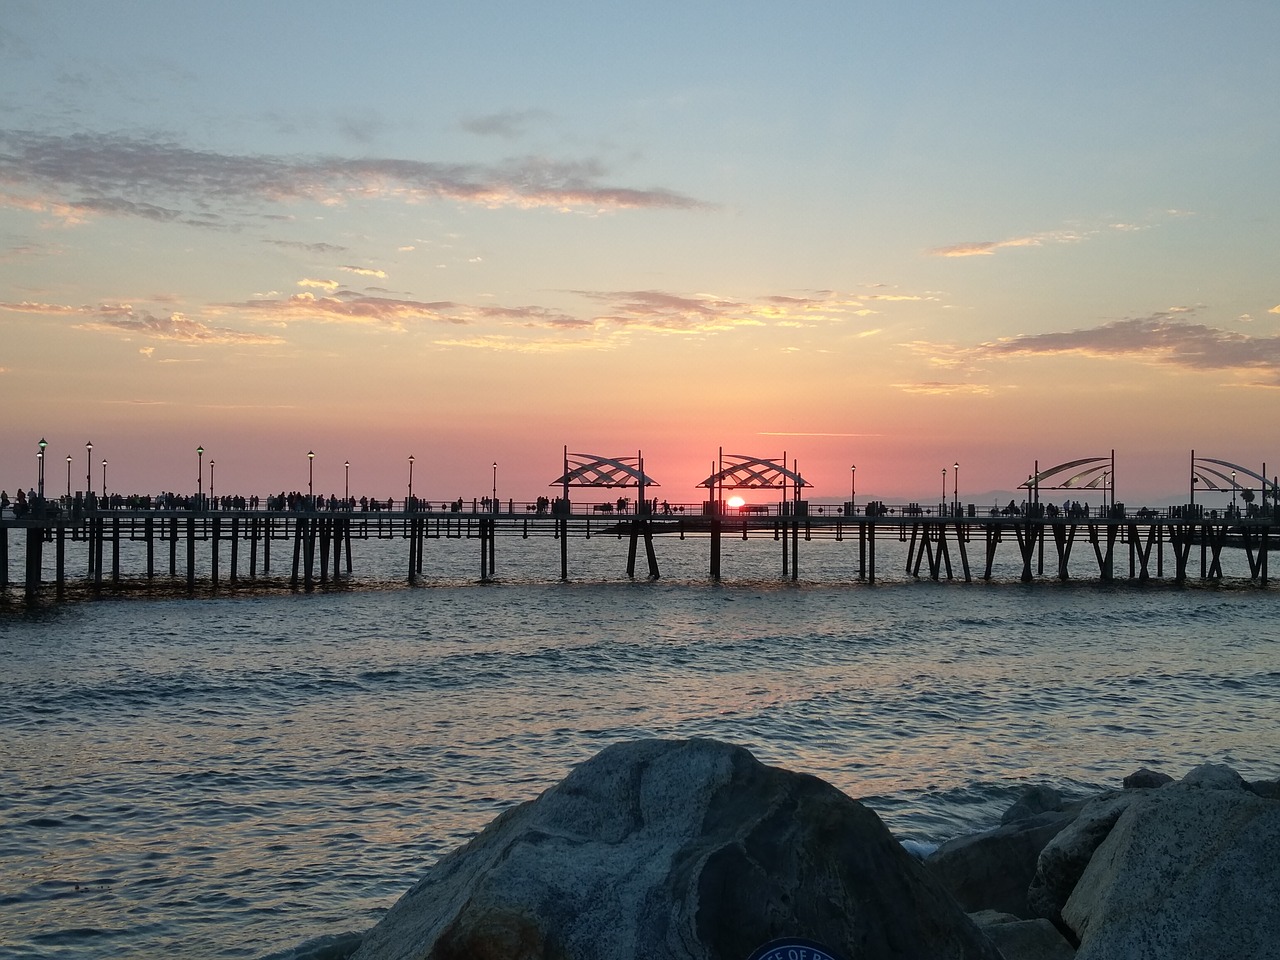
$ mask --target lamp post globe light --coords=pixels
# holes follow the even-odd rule
[[[93,445],[91,441],[86,443],[86,499],[92,492],[92,455]]]

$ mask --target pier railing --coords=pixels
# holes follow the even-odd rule
[[[0,510],[0,520],[11,519],[19,524],[63,519],[75,522],[91,515],[119,513],[286,514],[312,513],[377,515],[408,514],[525,517],[589,516],[662,519],[718,516],[727,519],[775,518],[946,519],[1019,519],[1096,521],[1117,520],[1280,520],[1280,506],[1264,510],[1256,504],[1218,508],[1197,504],[1128,508],[1123,504],[1106,505],[1033,503],[985,506],[972,503],[916,502],[890,503],[870,501],[864,503],[793,500],[733,505],[712,501],[673,503],[666,501],[639,502],[628,498],[598,501],[566,501],[541,497],[534,501],[476,499],[451,501],[416,497],[400,499],[260,496],[210,497],[156,497],[141,495],[79,496],[38,499]]]
[[[1198,505],[1132,510],[1117,504],[1102,512],[1082,506],[1019,505],[981,510],[968,504],[819,503],[799,500],[737,506],[716,503],[530,501],[371,501],[324,499],[193,498],[160,502],[124,497],[64,502],[35,499],[0,515],[0,589],[20,581],[29,600],[37,596],[51,571],[58,597],[75,577],[68,567],[72,552],[87,557],[85,581],[96,594],[109,584],[163,582],[183,582],[193,591],[200,577],[215,591],[221,582],[283,583],[308,590],[352,575],[352,541],[408,542],[408,583],[421,580],[424,556],[434,542],[471,541],[479,544],[480,580],[494,578],[497,539],[556,538],[561,580],[569,579],[569,541],[605,534],[628,540],[626,571],[633,578],[641,541],[650,579],[659,577],[655,541],[662,537],[709,540],[709,576],[720,580],[722,551],[732,540],[769,539],[780,542],[783,579],[798,579],[801,543],[816,539],[855,542],[858,580],[876,581],[877,542],[896,540],[905,550],[908,576],[971,580],[971,550],[978,549],[976,577],[991,580],[998,552],[1016,549],[1022,582],[1046,576],[1070,579],[1073,547],[1094,560],[1099,580],[1113,580],[1126,555],[1131,580],[1164,579],[1166,553],[1172,561],[1172,579],[1179,584],[1192,576],[1193,548],[1198,548],[1201,580],[1223,579],[1225,548],[1241,549],[1250,580],[1267,585],[1271,530],[1280,520],[1274,513],[1205,510]],[[10,575],[10,529],[25,534],[25,569],[20,579]],[[289,572],[282,582],[278,571],[282,558]]]

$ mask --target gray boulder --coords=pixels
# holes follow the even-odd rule
[[[1167,774],[1150,770],[1144,767],[1124,778],[1123,785],[1124,789],[1157,788],[1173,782],[1173,778]]]
[[[970,913],[971,918],[999,950],[1005,960],[1072,960],[1076,951],[1052,923],[1045,919],[1021,920],[1017,917],[992,911]]]
[[[1194,768],[1183,777],[1181,783],[1186,786],[1192,786],[1206,789],[1243,790],[1247,788],[1244,780],[1236,771],[1226,765],[1211,763],[1203,763]]]
[[[1025,788],[1014,803],[1006,810],[1001,819],[1001,824],[1008,824],[1038,816],[1044,813],[1064,810],[1065,801],[1061,793],[1054,788],[1046,785],[1034,785]]]
[[[974,835],[963,836],[946,842],[924,862],[965,911],[996,910],[1022,918],[1032,917],[1028,899],[1028,890],[1035,876],[1040,853],[1051,840],[1074,820],[1076,812],[1051,810]]]
[[[1150,792],[1124,810],[1095,852],[1062,910],[1062,918],[1079,939],[1078,960],[1163,960],[1194,957],[1198,960],[1280,958],[1280,804],[1249,792],[1233,771],[1205,766],[1193,771],[1180,783]]]
[[[1280,800],[1280,781],[1274,780],[1269,781],[1254,781],[1247,784],[1249,790],[1259,796],[1269,799],[1276,800]]]
[[[1104,794],[1088,802],[1073,821],[1053,837],[1040,852],[1032,880],[1027,891],[1028,906],[1034,916],[1061,923],[1061,911],[1096,850],[1129,805],[1147,791],[1130,790],[1119,793]]]
[[[468,844],[440,860],[365,937],[356,960],[577,960],[664,960],[741,960],[766,942],[783,936],[805,937],[856,960],[939,957],[999,959],[999,953],[918,863],[900,847],[874,813],[817,778],[762,765],[743,749],[709,740],[632,742],[609,747],[535,800],[506,811]]]

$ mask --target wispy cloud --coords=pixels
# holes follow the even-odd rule
[[[950,257],[989,256],[1002,249],[1025,247],[1037,247],[1049,244],[1074,243],[1083,239],[1085,235],[1074,231],[1052,231],[993,241],[971,241],[933,248],[928,251],[931,256]]]
[[[304,278],[296,282],[298,287],[320,289],[330,292],[335,291],[342,285],[337,281],[329,279],[309,278]]]
[[[381,279],[386,279],[387,275],[383,270],[349,265],[342,265],[339,269],[359,275]]]
[[[509,140],[513,140],[523,136],[531,125],[544,122],[550,118],[550,114],[541,110],[528,110],[526,111],[508,111],[462,119],[458,124],[466,131],[481,136],[489,136]]]
[[[346,252],[348,247],[323,242],[309,243],[296,241],[273,239],[264,239],[262,242],[289,249],[295,249],[310,253],[321,254]]]
[[[129,304],[85,306],[38,302],[0,303],[0,311],[77,318],[80,328],[135,334],[147,338],[212,343],[284,343],[287,327],[300,324],[349,324],[403,333],[428,324],[476,329],[470,336],[438,341],[444,344],[481,349],[547,351],[553,346],[610,348],[630,334],[704,334],[735,329],[756,329],[854,322],[848,334],[860,337],[874,335],[880,331],[861,328],[864,299],[824,291],[807,296],[780,294],[747,299],[659,291],[578,291],[588,304],[607,309],[572,311],[540,304],[467,303],[449,300],[425,301],[387,291],[353,290],[328,277],[305,277],[295,282],[305,290],[287,296],[279,293],[256,294],[248,300],[207,304],[189,313],[145,310]],[[248,333],[227,324],[231,318],[273,329],[272,335]]]
[[[965,382],[921,381],[921,382],[893,384],[897,389],[910,394],[937,395],[954,395],[959,394],[988,395],[993,392],[988,385]]]
[[[604,306],[604,311],[593,318],[594,323],[625,329],[639,329],[664,332],[714,332],[743,327],[776,325],[803,326],[828,321],[838,321],[875,312],[865,306],[869,296],[844,297],[831,293],[816,294],[806,297],[771,295],[749,300],[705,294],[687,295],[654,290],[636,291],[575,291],[579,295]]]
[[[1280,336],[1259,336],[1177,319],[1171,310],[1145,317],[1121,320],[1086,329],[1017,336],[984,343],[967,352],[972,358],[985,359],[1015,356],[1044,356],[1070,353],[1103,358],[1125,358],[1202,371],[1229,371],[1256,377],[1255,382],[1269,386],[1280,386]]]
[[[81,329],[105,331],[145,339],[203,344],[276,344],[284,342],[278,337],[211,325],[178,312],[160,315],[125,304],[101,304],[94,306],[78,306],[33,302],[0,302],[0,311],[38,316],[56,316],[80,318],[76,326]]]
[[[486,334],[474,336],[435,340],[435,345],[449,349],[457,348],[486,351],[541,354],[613,349],[614,344],[606,340],[588,339],[566,339],[558,337],[517,337],[500,334]]]
[[[379,325],[399,330],[406,329],[408,325],[421,322],[459,324],[470,323],[471,308],[448,301],[427,302],[407,299],[363,296],[347,291],[339,291],[333,296],[317,296],[308,292],[296,294],[284,299],[269,299],[223,304],[218,309],[231,310],[261,320],[286,323],[291,322],[349,323]]]
[[[0,131],[0,182],[23,193],[7,196],[6,203],[48,210],[68,219],[95,214],[140,217],[160,222],[179,222],[202,226],[230,226],[258,213],[244,210],[246,204],[312,202],[333,205],[352,199],[387,198],[408,202],[449,201],[491,207],[548,207],[567,210],[692,209],[707,205],[673,190],[624,187],[601,182],[608,172],[596,159],[562,161],[536,157],[516,158],[498,166],[368,157],[297,157],[229,154],[192,149],[176,143],[105,134],[48,135],[27,131]]]
[[[824,437],[837,438],[865,438],[882,436],[879,434],[823,432],[777,431],[758,431],[757,436],[782,437],[815,437],[820,438]]]

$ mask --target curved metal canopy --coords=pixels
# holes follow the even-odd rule
[[[593,488],[641,487],[660,486],[658,482],[643,473],[643,462],[641,457],[619,458],[609,458],[588,454],[566,454],[566,473],[548,485]]]
[[[1264,476],[1244,466],[1219,459],[1193,456],[1192,465],[1192,484],[1199,484],[1199,490],[1228,491],[1240,488],[1240,474],[1258,481],[1261,490],[1269,496],[1274,494],[1277,489],[1275,484]]]
[[[798,488],[813,486],[797,472],[786,468],[785,462],[741,455],[726,455],[721,458],[722,468],[700,483],[699,487],[734,489],[760,489],[785,488],[789,485]]]
[[[1109,456],[1077,459],[1056,465],[1031,476],[1024,482],[1019,484],[1019,488],[1045,490],[1078,489],[1105,489],[1107,476],[1113,472],[1113,458]]]

